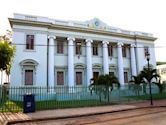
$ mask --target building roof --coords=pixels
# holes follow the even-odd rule
[[[116,35],[120,36],[125,37],[144,39],[151,40],[153,41],[157,39],[158,38],[153,37],[153,34],[149,33],[135,31],[131,31],[118,28],[110,26],[105,23],[99,19],[97,18],[92,19],[84,22],[78,21],[65,21],[53,19],[46,17],[36,16],[32,15],[18,14],[14,14],[14,18],[9,18],[9,21],[11,25],[12,28],[13,24],[31,25],[36,25],[44,27],[54,28],[67,29],[79,31],[93,32],[103,34],[107,34]]]

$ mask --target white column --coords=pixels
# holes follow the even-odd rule
[[[103,64],[104,74],[109,74],[109,70],[108,57],[108,46],[106,46],[110,43],[108,41],[104,41],[102,42],[103,44]]]
[[[124,71],[123,67],[124,69],[123,64],[122,50],[123,43],[119,43],[117,44],[118,46],[118,75],[119,81],[122,87],[123,85],[124,87]]]
[[[92,65],[92,52],[91,43],[94,41],[90,39],[86,39],[86,58],[87,72],[87,84],[89,87],[90,83],[90,79],[93,78]]]
[[[49,37],[48,35],[49,41],[49,47],[48,62],[48,79],[49,85],[50,87],[54,87],[55,86],[54,71],[54,64],[55,66],[54,61],[54,39],[56,39],[56,37],[52,35],[50,35]]]
[[[135,53],[135,49],[134,51],[135,44],[131,44],[131,50],[130,48],[131,58],[131,67],[132,77],[133,75],[136,76],[137,75],[136,70],[136,62]]]
[[[74,39],[76,38],[70,37],[67,38],[68,42],[68,85],[71,87],[75,86],[74,85],[74,52],[73,54],[74,49],[72,48],[74,48],[74,44],[72,43],[76,40]]]

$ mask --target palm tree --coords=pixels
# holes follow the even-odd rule
[[[92,78],[93,82],[90,86],[91,94],[93,91],[97,94],[99,94],[100,102],[101,100],[101,95],[102,93],[105,97],[105,98],[107,97],[109,103],[109,95],[112,90],[113,90],[115,84],[116,86],[117,84],[118,89],[120,86],[120,84],[117,77],[113,75],[109,75],[105,74],[107,75],[101,75],[96,79]]]
[[[139,91],[141,91],[142,87],[141,87],[141,83],[144,83],[143,79],[142,79],[142,74],[138,74],[137,76],[132,76],[132,80],[129,81],[131,83],[134,83],[134,84],[129,84],[129,89],[132,89],[134,92],[136,92],[136,95],[139,95]],[[144,91],[145,93],[146,91]],[[144,90],[146,90],[144,89]],[[144,86],[143,86],[144,87]]]
[[[145,83],[147,84],[145,85],[153,83],[159,87],[159,91],[162,92],[162,86],[159,79],[160,79],[160,75],[158,73],[157,75],[157,70],[155,69],[151,69],[143,68],[145,69],[141,71],[142,78],[144,82]]]

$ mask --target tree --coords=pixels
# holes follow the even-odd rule
[[[159,79],[160,79],[160,75],[158,73],[157,75],[157,70],[155,69],[148,68],[150,69],[144,68],[145,69],[141,71],[142,79],[143,81],[146,85],[149,84],[153,83],[158,86],[159,90],[159,92],[162,92],[163,89]]]
[[[3,70],[7,71],[8,76],[9,75],[11,66],[12,58],[13,60],[15,50],[15,46],[12,46],[10,43],[9,39],[5,36],[1,36],[0,39],[0,61],[1,59],[0,64],[0,70],[2,75],[2,71],[5,71]],[[2,76],[1,78],[1,85],[2,83]]]
[[[12,62],[10,62],[8,66],[7,64],[7,67],[5,71],[7,76],[7,81],[9,84],[9,77],[11,68]]]
[[[130,80],[130,83],[135,83],[133,84],[129,84],[129,88],[134,90],[135,92],[136,90],[136,94],[139,95],[139,91],[142,89],[141,84],[143,84],[143,91],[146,95],[146,87],[147,85],[152,83],[158,86],[160,94],[163,90],[163,87],[161,83],[160,82],[160,77],[158,73],[157,75],[157,71],[156,69],[148,68],[150,69],[146,68],[145,68],[136,76],[132,76],[132,80]]]
[[[112,75],[101,75],[96,79],[93,78],[91,79],[93,82],[90,86],[91,93],[94,92],[99,95],[100,100],[101,102],[101,94],[103,94],[106,99],[107,97],[108,103],[109,101],[109,97],[110,93],[113,89],[114,88],[114,84],[117,85],[118,89],[120,86],[120,84],[116,76]]]
[[[142,77],[142,74],[138,74],[137,76],[132,76],[132,80],[128,81],[131,83],[135,83],[133,84],[129,84],[129,89],[133,90],[136,94],[137,95],[139,95],[139,91],[140,92],[142,88],[141,84],[145,82],[143,81]],[[145,87],[144,84],[143,85],[143,89],[146,94],[146,87],[145,89],[146,85]]]

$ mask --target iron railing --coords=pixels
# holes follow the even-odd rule
[[[120,88],[114,87],[114,88],[111,92],[111,89],[106,89],[102,86],[96,86],[92,88],[88,87],[69,87],[65,86],[61,87],[30,87],[22,86],[24,87],[7,87],[9,88],[2,86],[0,88],[0,112],[18,112],[23,111],[23,105],[24,101],[23,97],[27,94],[33,94],[35,97],[35,102],[36,110],[55,109],[63,108],[80,107],[94,106],[105,105],[110,105],[122,103],[140,101],[145,100],[149,100],[149,90],[148,86],[143,87],[145,86],[129,85],[131,86],[125,86]],[[166,93],[164,90],[163,93],[159,93],[159,88],[158,90],[157,86],[153,85],[152,87],[153,99],[157,99],[166,98]]]

